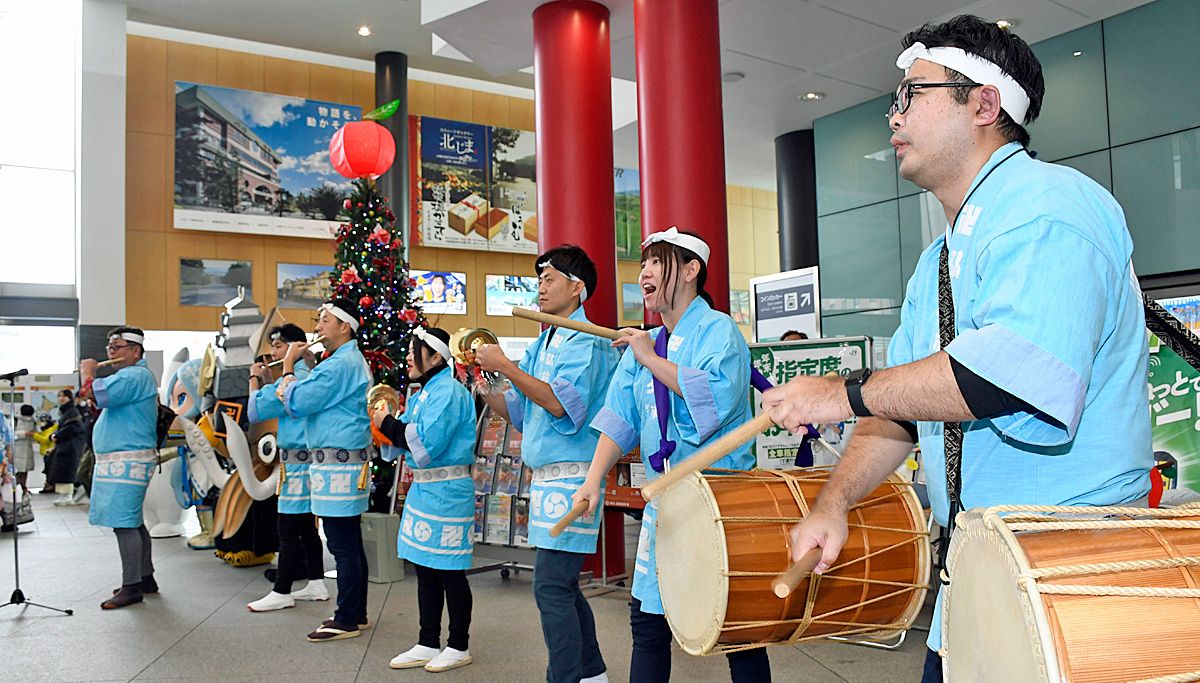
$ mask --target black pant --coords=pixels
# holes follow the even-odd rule
[[[323,579],[323,548],[313,515],[309,513],[292,514],[278,513],[279,554],[277,578],[274,587],[275,593],[290,594],[293,582],[305,578],[318,581]]]
[[[630,620],[633,644],[629,679],[630,683],[665,683],[670,680],[671,666],[671,632],[665,616],[641,611],[641,601],[635,598],[631,603],[631,615]],[[769,660],[764,648],[726,654],[732,683],[770,683],[771,679]]]
[[[335,559],[337,573],[337,605],[333,619],[338,625],[345,626],[364,624],[367,620],[367,562],[361,532],[361,515],[349,517],[322,517],[329,550]]]
[[[122,585],[131,585],[140,583],[144,578],[152,576],[154,572],[152,560],[152,540],[145,525],[134,528],[114,528],[122,564]]]
[[[447,605],[449,616],[449,638],[447,643],[450,648],[461,651],[467,651],[473,602],[470,586],[464,570],[448,570],[436,569],[414,564],[417,573],[419,618],[420,627],[418,645],[440,649],[441,623],[443,604]]]
[[[924,683],[943,683],[942,659],[935,650],[927,650],[921,682]]]
[[[579,587],[579,577],[586,554],[543,548],[537,548],[533,581],[533,589],[548,653],[547,683],[576,683],[582,678],[597,676],[607,670],[597,641],[594,617],[590,607]]]

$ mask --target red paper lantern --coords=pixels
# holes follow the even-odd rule
[[[347,123],[334,133],[330,145],[330,160],[335,169],[345,177],[353,179],[379,176],[386,172],[393,164],[396,150],[394,138],[388,130],[374,121],[365,120]]]

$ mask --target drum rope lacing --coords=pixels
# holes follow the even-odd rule
[[[1082,508],[1075,506],[993,506],[984,511],[985,516],[1000,520],[1012,531],[1047,531],[1140,528],[1200,529],[1200,519],[1195,519],[1200,506],[1190,504],[1175,508],[1148,508],[1120,506]],[[1041,579],[1048,579],[1143,570],[1200,567],[1200,556],[1177,557],[1058,566],[1025,570],[1018,577],[1018,583],[1022,588],[1043,594],[1139,597],[1200,598],[1200,588],[1181,588],[1102,585],[1069,585],[1044,583]],[[1059,518],[1031,513],[1087,514],[1088,518]],[[1137,516],[1141,519],[1097,519],[1112,515]],[[1000,517],[1005,512],[1026,513]],[[1189,516],[1192,519],[1172,519]]]
[[[923,584],[898,582],[833,575],[837,571],[910,544],[919,544],[930,535],[926,529],[906,529],[849,523],[850,528],[881,531],[909,535],[911,538],[875,550],[859,557],[828,568],[824,573],[811,575],[803,615],[796,619],[741,622],[729,622],[721,631],[750,630],[774,626],[795,624],[796,628],[788,639],[780,642],[792,645],[802,642],[826,638],[828,634],[822,635],[804,635],[813,624],[849,628],[837,635],[842,636],[894,631],[908,629],[909,623],[868,624],[830,619],[829,617],[910,592],[928,588]],[[820,586],[823,581],[842,581],[862,584],[894,586],[897,590],[848,606],[818,614],[813,613]],[[799,482],[825,479],[830,474],[828,470],[818,471],[798,476],[789,471],[788,476],[775,472],[785,482],[802,515],[797,518],[720,516],[716,520],[724,523],[796,523],[807,517],[810,511]],[[853,506],[851,510],[859,510],[896,497],[903,497],[911,484],[897,485],[893,492],[864,500]],[[762,647],[765,643],[724,644],[714,649],[714,653],[731,653]],[[730,577],[759,577],[776,576],[779,572],[729,571],[724,574]],[[733,479],[761,481],[760,477],[749,477],[730,474],[722,480]]]

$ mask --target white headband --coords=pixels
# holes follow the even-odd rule
[[[415,327],[414,332],[415,336],[444,358],[447,362],[451,362],[451,353],[447,344],[435,336],[431,334],[423,327]]]
[[[1030,103],[1029,98],[1022,87],[996,64],[976,55],[968,53],[960,48],[946,47],[927,48],[923,43],[917,42],[902,52],[896,61],[897,68],[908,70],[917,59],[923,59],[958,72],[978,84],[995,86],[1000,93],[1002,109],[1019,125],[1024,125],[1025,119]]]
[[[665,242],[687,249],[697,254],[705,265],[708,265],[710,254],[710,248],[701,238],[681,233],[677,227],[673,226],[667,230],[653,233],[644,240],[641,245],[644,248],[654,243]]]
[[[538,269],[552,268],[564,275],[568,280],[582,283],[582,280],[577,276],[573,274],[565,272],[555,267],[555,266],[550,260],[537,264]],[[585,302],[589,294],[585,284],[581,290],[580,299],[581,304]]]
[[[349,324],[354,332],[358,331],[360,325],[358,320],[348,312],[330,303],[324,303],[319,307],[318,311],[327,311],[336,317],[340,320]]]
[[[125,332],[118,334],[114,334],[109,337],[110,342],[116,339],[123,339],[140,345],[144,345],[144,336],[131,332]]]

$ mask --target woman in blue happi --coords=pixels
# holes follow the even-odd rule
[[[147,488],[158,460],[157,441],[158,388],[156,379],[144,360],[144,331],[131,327],[118,327],[108,333],[107,356],[121,368],[114,374],[104,378],[95,378],[97,360],[85,359],[80,363],[81,395],[91,394],[102,411],[93,431],[93,447],[95,458],[89,520],[93,525],[114,528],[122,563],[122,586],[108,599],[101,604],[102,609],[114,609],[142,602],[144,593],[158,593],[151,556],[151,539],[143,520],[143,504]]]
[[[601,433],[586,481],[572,499],[589,501],[589,511],[599,503],[603,478],[621,456],[639,444],[649,480],[658,478],[669,462],[683,461],[710,442],[750,420],[750,351],[735,322],[727,315],[712,309],[705,287],[709,246],[694,234],[673,228],[650,235],[643,243],[640,280],[646,310],[661,315],[664,326],[648,332],[630,329],[613,346],[629,347],[618,364],[603,407],[591,425]],[[636,560],[630,618],[633,642],[630,683],[658,683],[669,680],[671,667],[671,634],[663,611],[655,565],[656,504],[646,506]],[[769,663],[764,649],[727,654],[734,683],[770,681]],[[749,446],[745,444],[714,464],[716,468],[748,470],[756,463]]]
[[[276,387],[266,363],[258,362],[252,369],[248,407],[249,421],[255,422],[278,419],[276,440],[280,472],[280,488],[277,501],[277,519],[279,539],[278,571],[272,591],[258,600],[248,603],[247,608],[255,612],[265,612],[293,607],[296,600],[328,600],[329,596],[324,581],[323,548],[312,511],[309,486],[309,463],[306,438],[306,420],[288,416],[276,394]],[[271,329],[268,334],[272,359],[278,361],[283,359],[290,343],[306,343],[306,335],[299,326],[289,323]],[[297,381],[305,379],[316,362],[310,351],[293,366]],[[292,583],[306,577],[308,582],[300,591],[292,591]],[[302,451],[306,457],[300,460]]]
[[[431,672],[446,671],[472,663],[468,643],[473,597],[465,572],[472,564],[474,512],[474,484],[471,475],[474,448],[475,418],[473,401],[467,389],[455,379],[449,346],[449,334],[439,328],[417,328],[407,357],[409,378],[423,387],[409,401],[406,411],[398,420],[381,407],[372,414],[378,429],[395,447],[406,453],[413,471],[413,482],[406,497],[398,539],[398,556],[415,564],[418,584],[419,644],[392,659],[389,666],[399,669],[422,667]],[[440,649],[442,605],[446,605],[449,613],[449,637],[445,650]]]
[[[307,636],[311,643],[358,637],[367,623],[367,569],[361,529],[361,514],[367,510],[369,490],[366,474],[369,462],[370,424],[366,402],[373,375],[357,345],[359,307],[344,298],[322,304],[316,330],[329,355],[303,379],[297,379],[297,367],[308,345],[304,342],[290,342],[283,360],[283,374],[275,390],[288,417],[305,419],[306,448],[297,453],[297,461],[310,461],[309,480],[312,513],[321,519],[330,552],[334,557],[337,569],[337,606],[333,617]]]
[[[601,515],[596,513],[577,519],[555,539],[548,532],[570,509],[570,495],[583,484],[599,435],[587,426],[602,406],[618,355],[606,339],[568,329],[551,327],[543,332],[527,350],[519,366],[508,360],[498,345],[484,345],[477,350],[476,359],[482,369],[502,373],[514,386],[504,395],[484,396],[490,406],[522,432],[524,461],[533,469],[529,508],[529,541],[536,549],[534,591],[549,656],[547,683],[607,682],[606,667],[596,639],[594,617],[578,581],[585,558],[596,551]],[[597,289],[596,267],[584,251],[575,245],[558,246],[537,257],[539,307],[542,312],[587,322],[582,302]]]

